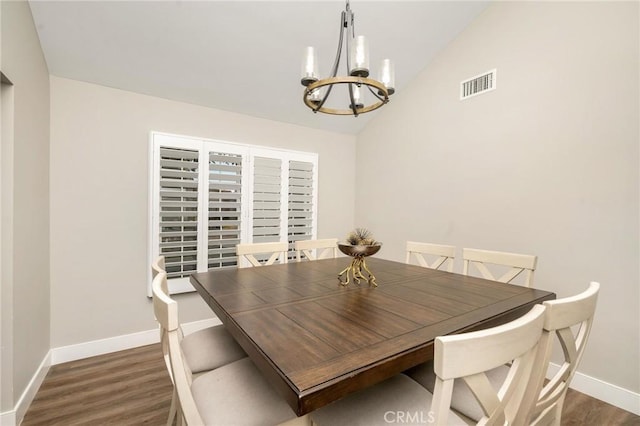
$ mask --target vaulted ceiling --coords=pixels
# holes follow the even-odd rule
[[[52,75],[263,118],[344,133],[357,134],[378,112],[374,112],[354,118],[315,114],[303,104],[300,80],[302,53],[305,46],[314,46],[319,51],[320,76],[327,77],[335,56],[339,33],[340,15],[346,3],[339,1],[29,1],[49,70]],[[488,1],[353,1],[350,5],[355,14],[355,32],[369,37],[372,77],[376,77],[382,58],[394,59],[396,72],[396,94],[400,94],[410,81],[488,5]],[[345,74],[343,58],[340,74]]]

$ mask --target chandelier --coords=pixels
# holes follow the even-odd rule
[[[369,55],[367,39],[363,36],[355,37],[354,26],[354,15],[347,0],[345,9],[341,14],[340,35],[335,59],[330,78],[319,79],[318,63],[317,54],[313,47],[306,47],[303,59],[301,84],[305,87],[303,97],[304,102],[312,111],[336,115],[350,115],[357,116],[377,109],[389,102],[389,96],[394,93],[395,80],[393,63],[388,58],[382,61],[379,80],[369,79]],[[340,85],[346,85],[348,90],[348,108],[333,108],[325,106],[333,87]],[[346,44],[346,60],[348,76],[337,76],[344,40]],[[367,89],[373,96],[371,103],[365,104],[365,93]],[[346,28],[346,40],[344,38]]]

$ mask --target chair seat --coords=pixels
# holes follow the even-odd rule
[[[244,358],[194,378],[191,388],[195,402],[202,419],[206,425],[223,425],[227,426],[240,425],[244,426],[257,425],[276,425],[298,417],[289,406],[266,381],[262,375],[249,358]]]
[[[186,361],[186,362],[193,374],[209,371],[246,357],[247,355],[228,332],[222,324],[202,329],[184,336],[181,345]]]
[[[479,421],[484,415],[480,407],[471,391],[462,380],[455,380],[451,400],[451,408],[475,422]],[[406,374],[430,392],[434,391],[436,376],[433,367],[433,362],[429,361],[406,372]],[[496,391],[497,391],[507,377],[509,370],[508,366],[504,365],[491,370],[484,372]]]
[[[344,425],[353,426],[360,425],[365,426],[391,424],[414,425],[432,424],[434,419],[431,410],[432,394],[407,376],[401,374],[392,377],[379,384],[348,396],[311,413],[311,418],[314,425],[323,426],[333,426]],[[451,411],[448,418],[448,425],[469,425],[462,417]]]

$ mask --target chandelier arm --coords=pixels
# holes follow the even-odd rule
[[[344,29],[347,23],[346,19],[347,19],[345,10],[341,14],[341,19],[340,28],[339,39],[336,56],[334,62],[332,69],[332,77],[336,77],[339,66],[342,48],[344,35]],[[318,104],[313,110],[316,112],[320,110],[323,106],[327,100],[331,92],[333,86],[329,86],[325,94],[322,99]]]
[[[329,96],[333,87],[331,84],[327,89],[327,90],[323,98],[313,110],[316,112],[320,110],[322,108]]]
[[[354,116],[356,117],[358,116],[358,112],[356,107],[355,100],[353,93],[353,89],[352,84],[348,84],[348,88],[350,100],[350,108],[352,111]]]
[[[350,42],[353,38],[353,22],[354,16],[350,9],[349,5],[349,1],[347,0],[346,5],[346,25],[347,29],[346,48],[347,51],[346,56],[346,63],[347,67],[346,74],[349,75],[351,70],[350,57],[351,55]],[[348,89],[350,101],[350,105],[349,106],[352,111],[354,116],[357,117],[358,113],[354,96],[352,84],[348,84]]]
[[[344,36],[344,29],[346,25],[346,12],[343,11],[341,14],[341,23],[340,27],[339,40],[336,55],[332,69],[332,77],[336,77],[339,66],[342,49],[343,42]]]
[[[387,100],[386,100],[373,90],[371,86],[367,85],[368,90],[379,100],[385,103],[388,102],[388,97]]]

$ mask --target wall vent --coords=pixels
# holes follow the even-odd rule
[[[460,99],[462,100],[496,89],[496,69],[492,70],[461,82],[460,87]]]

